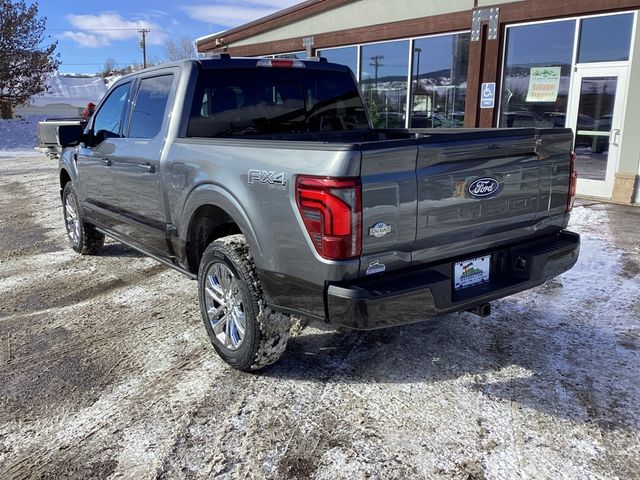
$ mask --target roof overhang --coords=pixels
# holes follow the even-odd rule
[[[196,44],[198,52],[209,52],[218,51],[233,43],[286,25],[333,9],[345,4],[353,2],[355,0],[308,0],[274,13],[270,15],[232,29],[198,38]]]

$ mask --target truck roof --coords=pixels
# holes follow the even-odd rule
[[[302,60],[297,59],[279,58],[237,57],[231,57],[225,54],[223,54],[217,57],[200,59],[190,59],[164,63],[152,66],[123,76],[119,81],[126,78],[133,77],[142,73],[163,69],[170,67],[178,67],[183,68],[188,65],[198,64],[204,70],[223,68],[245,68],[268,67],[267,62],[273,62],[272,68],[285,68],[289,67],[310,69],[315,70],[328,70],[346,72],[350,72],[350,68],[344,65],[328,62],[323,58],[306,59]],[[290,62],[292,65],[285,65]]]

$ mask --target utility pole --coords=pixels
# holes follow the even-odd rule
[[[374,87],[377,96],[378,90],[378,68],[384,65],[380,61],[385,57],[381,55],[371,56],[370,58],[372,61],[369,65],[374,67],[375,71],[375,77],[374,75],[375,80]],[[370,99],[370,103],[373,103],[373,94],[372,96],[373,88],[371,91]]]
[[[151,31],[148,29],[143,28],[138,30],[138,31],[141,35],[140,48],[142,49],[143,57],[143,68],[147,68],[146,51],[146,35]]]
[[[372,63],[370,63],[370,66],[373,66],[375,69],[375,82],[376,88],[377,90],[378,78],[378,68],[384,65],[380,61],[385,57],[381,55],[371,56]]]

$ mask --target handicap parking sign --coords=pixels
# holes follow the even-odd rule
[[[480,107],[484,109],[485,108],[494,108],[495,104],[495,96],[496,82],[491,82],[489,83],[482,83],[480,99]]]

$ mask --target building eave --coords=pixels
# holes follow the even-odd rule
[[[352,2],[356,0],[308,0],[249,23],[215,34],[209,35],[196,39],[196,43],[198,52],[210,52],[219,50],[230,44],[286,25],[333,9],[345,4]]]

